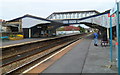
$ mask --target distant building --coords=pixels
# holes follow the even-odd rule
[[[64,29],[66,31],[74,31],[72,30],[76,31],[79,31],[81,29],[79,27],[71,26],[65,26]]]
[[[0,32],[6,32],[6,28],[8,28],[4,26],[5,20],[0,19]]]

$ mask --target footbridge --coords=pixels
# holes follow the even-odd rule
[[[90,27],[99,29],[106,28],[110,28],[109,22],[110,24],[109,20],[109,16],[110,10],[108,10],[104,12],[101,13],[95,10],[90,10],[92,11],[78,11],[64,12],[56,12],[51,14],[51,15],[47,17],[47,19],[63,23],[63,26],[71,25],[72,23],[72,25],[77,24],[84,24]],[[113,24],[114,27],[116,24]],[[115,23],[114,21],[113,23]]]

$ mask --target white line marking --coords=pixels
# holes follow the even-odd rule
[[[26,70],[23,72],[21,72],[23,73],[19,75],[21,75],[28,72],[29,71],[41,64],[54,56],[63,51],[67,48],[79,41],[79,40],[67,46],[54,54],[45,59],[39,63]]]

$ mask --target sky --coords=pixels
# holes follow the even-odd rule
[[[20,17],[26,14],[28,14],[40,17],[45,18],[54,12],[58,12],[73,11],[77,11],[92,10],[96,10],[100,12],[103,12],[110,9],[114,7],[115,3],[116,0],[0,0],[0,18],[6,20],[10,20],[15,18]]]

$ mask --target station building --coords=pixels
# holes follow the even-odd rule
[[[7,33],[12,34],[10,33],[19,34],[23,34],[24,36],[24,38],[33,38],[42,37],[46,37],[55,36],[56,34],[56,28],[57,28],[63,24],[61,23],[49,20],[39,17],[33,16],[28,14],[26,15],[25,15],[21,17],[16,18],[12,20],[6,21],[7,22],[3,25],[7,27],[6,32]]]

